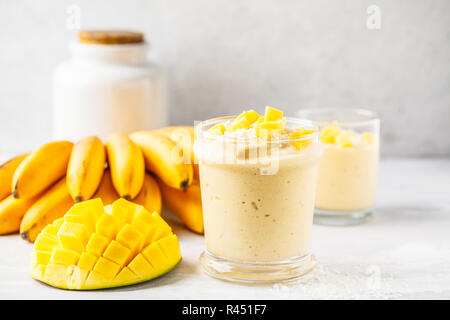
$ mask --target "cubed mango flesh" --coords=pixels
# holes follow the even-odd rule
[[[244,111],[235,119],[238,120],[244,118],[246,118],[250,124],[254,123],[260,116],[257,112],[253,110],[248,110],[250,111]]]
[[[79,260],[80,256],[78,252],[65,249],[61,248],[55,248],[52,253],[50,260],[50,264],[51,263],[66,265],[76,265]]]
[[[353,144],[350,138],[353,134],[353,132],[349,131],[341,131],[337,136],[336,134],[335,141],[336,145],[346,148],[349,148],[353,146]]]
[[[368,132],[361,134],[361,141],[367,144],[371,144],[370,145],[375,143],[375,136],[371,133],[366,133]]]
[[[321,130],[320,137],[320,139],[322,143],[328,143],[333,144],[337,141],[335,139],[338,134],[341,133],[342,129],[339,127],[333,126],[329,126]]]
[[[231,132],[235,131],[239,129],[248,129],[251,127],[251,123],[244,117],[242,118],[233,120],[228,126],[227,131],[231,131]]]
[[[87,244],[86,249],[87,252],[92,254],[98,257],[102,255],[109,242],[108,238],[105,237],[97,233],[92,233],[90,238]]]
[[[279,120],[283,118],[283,111],[279,110],[280,109],[273,108],[269,106],[266,106],[265,111],[264,120],[265,122],[269,122]]]
[[[151,214],[142,207],[128,201],[121,199],[118,203],[114,203],[108,212],[104,209],[99,213],[99,201],[88,201],[78,204],[76,208],[72,208],[65,217],[45,228],[37,238],[34,245],[31,262],[31,277],[56,287],[75,290],[90,290],[128,285],[149,280],[167,273],[177,265],[181,258],[178,240],[166,222],[157,214]]]
[[[255,125],[254,127],[255,131],[255,135],[260,138],[269,138],[273,137],[273,136],[281,133],[283,129],[282,128],[282,122],[280,121],[265,121],[263,122]]]
[[[311,139],[307,139],[306,135],[307,136],[314,133],[316,131],[308,129],[300,128],[300,129],[294,132],[288,136],[288,138],[294,140],[294,141],[289,142],[298,150],[300,150],[307,147],[312,141]],[[303,140],[301,139],[304,138]]]
[[[209,133],[217,135],[223,135],[225,133],[226,129],[225,125],[223,123],[219,123],[211,127],[208,131]]]

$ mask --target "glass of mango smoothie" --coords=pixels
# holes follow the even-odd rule
[[[318,128],[312,122],[284,117],[282,111],[267,106],[263,117],[253,110],[245,111],[238,116],[221,117],[202,122],[196,126],[197,137],[194,146],[194,151],[199,163],[202,199],[204,214],[206,249],[200,257],[200,262],[207,274],[223,280],[247,282],[251,283],[264,282],[273,282],[297,279],[314,268],[315,260],[310,251],[310,243],[317,175],[317,168],[321,150],[318,140]]]
[[[313,109],[299,111],[299,116],[313,121],[320,127],[320,140],[323,146],[323,155],[320,160],[316,196],[314,222],[319,224],[336,225],[345,225],[363,223],[374,212],[375,196],[378,169],[380,140],[380,121],[377,115],[372,111],[359,109],[329,108],[325,109]]]

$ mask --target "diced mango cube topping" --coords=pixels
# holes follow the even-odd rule
[[[255,135],[260,138],[270,138],[274,135],[278,134],[282,134],[281,133],[283,129],[281,121],[264,121],[266,122],[259,123],[254,126],[255,131]]]
[[[257,112],[253,110],[248,110],[250,111],[244,111],[235,119],[238,120],[239,120],[243,118],[246,118],[249,122],[251,124],[258,120],[258,119],[260,116]]]
[[[315,131],[302,128],[298,129],[296,132],[292,133],[292,129],[287,129],[287,119],[283,115],[283,111],[277,109],[266,105],[264,117],[262,116],[252,109],[241,113],[234,120],[227,124],[220,123],[215,125],[208,130],[209,133],[216,135],[223,135],[229,132],[233,132],[237,130],[250,130],[249,136],[259,138],[262,140],[270,140],[276,137],[281,139],[296,140],[301,140],[302,137],[314,133]],[[295,148],[299,150],[309,145],[313,141],[310,139],[299,141],[290,141]]]
[[[253,126],[257,126],[256,125],[264,122],[264,116],[259,116],[259,117],[253,124]]]
[[[223,135],[225,133],[226,129],[225,125],[222,123],[220,123],[215,125],[208,130],[209,133],[217,135]]]
[[[320,139],[322,143],[330,143],[332,144],[336,142],[335,139],[335,137],[343,130],[339,127],[334,126],[330,126],[323,129],[320,134]]]
[[[305,148],[311,143],[311,139],[299,140],[302,138],[315,132],[314,130],[304,129],[305,128],[300,128],[300,129],[289,135],[289,139],[297,140],[299,141],[291,141],[291,144],[298,150],[302,150],[300,149]]]
[[[283,111],[273,108],[269,106],[266,106],[265,110],[264,121],[267,122],[279,120],[283,118]]]
[[[335,141],[336,145],[346,148],[349,148],[353,146],[353,144],[350,138],[353,134],[353,132],[351,131],[341,131],[337,136],[336,134]]]
[[[251,123],[249,122],[247,118],[243,117],[239,119],[236,119],[230,123],[227,129],[227,131],[235,131],[239,129],[248,129],[251,127]]]
[[[361,137],[361,141],[362,141],[368,144],[372,144],[371,145],[375,143],[375,138],[373,134],[371,133],[369,133],[365,132],[367,133],[363,133]]]
[[[365,144],[371,145],[375,143],[375,136],[371,133],[366,132],[359,135],[355,134],[352,130],[344,130],[337,126],[329,126],[322,129],[320,135],[320,139],[322,143],[329,144],[334,144],[339,147],[348,148],[355,147],[359,141]]]
[[[283,129],[282,126],[282,122],[278,120],[279,121],[266,121],[255,125],[254,127],[258,129],[272,130],[277,129]]]

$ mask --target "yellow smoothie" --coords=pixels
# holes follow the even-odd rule
[[[279,261],[303,256],[309,254],[317,174],[317,165],[321,150],[320,145],[312,141],[315,132],[288,126],[284,117],[280,122],[280,131],[273,123],[265,127],[272,128],[271,141],[280,140],[278,144],[258,139],[265,134],[258,131],[252,123],[236,130],[226,131],[234,126],[237,119],[223,123],[224,127],[217,126],[211,131],[222,133],[210,139],[197,140],[194,149],[199,160],[203,210],[204,210],[205,235],[207,251],[215,256],[241,262],[256,262]],[[311,135],[311,140],[288,142],[303,135]],[[263,119],[257,118],[263,124]]]
[[[379,138],[369,133],[357,134],[351,131],[346,131],[339,128],[330,126],[322,130],[321,135],[321,140],[323,144],[323,154],[319,162],[319,168],[315,206],[318,209],[330,211],[356,211],[374,207],[375,195],[377,178],[379,155]]]

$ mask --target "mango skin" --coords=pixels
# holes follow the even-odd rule
[[[61,287],[63,286],[57,286],[52,284],[33,277],[35,280],[43,282],[52,287],[60,289],[76,291],[91,291],[117,288],[127,286],[135,285],[149,281],[168,273],[177,267],[180,262],[181,262],[182,258],[180,256],[180,258],[177,262],[177,263],[165,270],[148,278],[135,280],[130,282],[125,282],[121,284],[113,284],[106,286],[103,285],[95,286],[80,288],[68,288],[67,286]]]
[[[111,289],[126,286],[136,285],[142,283],[152,280],[161,276],[168,273],[177,267],[180,262],[181,262],[182,259],[181,256],[177,263],[170,267],[168,269],[161,272],[160,273],[145,279],[139,279],[135,281],[128,282],[120,284],[111,285],[106,287],[104,286],[97,286],[99,287],[94,286],[85,288],[77,289],[71,289],[70,290],[79,291],[90,291],[106,289]],[[67,288],[63,288],[61,289],[65,289],[69,290],[70,289]],[[50,284],[48,284],[51,286],[56,287]]]

